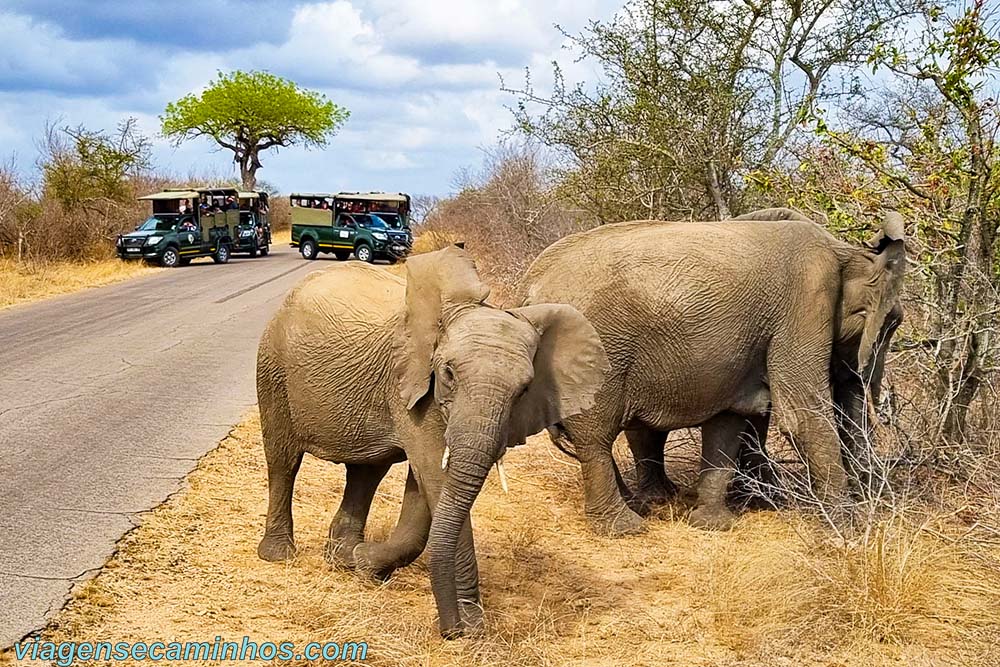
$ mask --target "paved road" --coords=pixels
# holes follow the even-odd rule
[[[121,284],[0,311],[0,648],[45,625],[47,617],[61,607],[73,582],[92,574],[112,554],[116,541],[137,522],[136,515],[155,506],[181,487],[179,482],[255,401],[253,366],[260,332],[290,286],[327,261],[306,262],[286,246],[264,259],[235,258],[229,265],[198,263]]]

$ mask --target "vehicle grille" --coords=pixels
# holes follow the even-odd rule
[[[146,238],[123,238],[123,245],[126,247],[141,247],[146,242]]]

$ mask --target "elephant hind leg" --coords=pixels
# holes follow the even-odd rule
[[[597,534],[612,537],[619,537],[644,532],[643,519],[627,505],[619,486],[620,475],[613,457],[613,443],[619,431],[615,429],[599,433],[572,434],[572,440],[581,465],[584,490],[586,516],[591,527]]]
[[[330,526],[324,555],[325,560],[329,563],[351,568],[355,567],[354,554],[355,547],[364,541],[364,532],[372,501],[379,485],[389,470],[392,464],[368,465],[347,464],[346,484],[341,504]]]
[[[626,429],[626,438],[635,461],[637,488],[634,498],[642,513],[648,512],[652,506],[665,504],[678,494],[678,488],[668,477],[664,468],[664,445],[670,431],[659,431],[646,428]]]
[[[357,568],[379,579],[387,579],[396,568],[403,567],[413,562],[422,552],[427,542],[431,521],[431,514],[427,503],[420,490],[412,469],[409,469],[404,492],[402,508],[395,528],[387,541],[383,543],[364,542],[354,547],[354,557]]]

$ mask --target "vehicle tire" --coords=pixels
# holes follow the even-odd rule
[[[175,268],[181,264],[181,260],[178,249],[171,246],[164,251],[160,259],[161,266],[168,268]]]
[[[337,260],[344,261],[348,259],[350,255],[350,251],[338,250],[333,252]]]
[[[398,257],[394,255],[390,255],[387,259],[390,265],[395,265],[398,261]]]
[[[184,257],[180,258],[180,266],[187,266],[191,264],[192,260],[192,258],[188,257]]]
[[[257,255],[258,251],[256,246],[252,246],[248,254],[250,258],[255,258]]]
[[[259,248],[259,252],[262,257],[264,257],[268,256],[269,252],[269,245],[265,245]]]
[[[372,263],[374,260],[374,256],[371,247],[364,243],[360,243],[355,249],[354,253],[356,258],[360,261],[368,263]]]
[[[220,243],[216,251],[212,256],[213,261],[218,264],[223,264],[228,263],[230,256],[230,249],[228,245],[224,243]]]
[[[318,248],[314,240],[308,238],[300,242],[300,251],[304,259],[309,260],[313,260],[317,258],[318,254]]]

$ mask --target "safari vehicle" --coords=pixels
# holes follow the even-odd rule
[[[238,192],[239,212],[239,223],[233,238],[232,253],[246,253],[252,258],[259,254],[263,257],[268,255],[271,242],[271,231],[268,212],[268,195],[264,192],[252,191]]]
[[[152,203],[152,215],[131,233],[119,235],[116,244],[117,255],[124,260],[141,259],[168,267],[187,265],[195,258],[209,256],[217,263],[223,264],[229,261],[240,224],[240,212],[236,205],[237,191],[231,188],[193,188],[189,189],[170,189],[138,198]]]
[[[409,254],[412,248],[412,233],[409,226],[410,196],[401,193],[359,192],[295,194],[290,195],[292,223],[291,247],[298,247],[303,257],[309,260],[315,259],[320,253],[333,253],[338,260],[347,260],[352,252],[358,260],[368,262],[381,258],[393,263]]]

